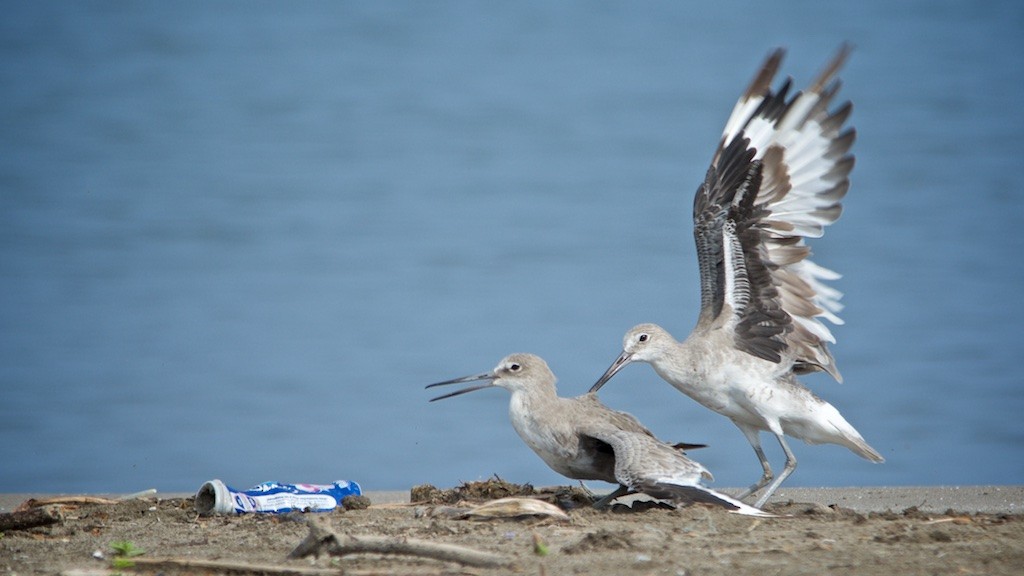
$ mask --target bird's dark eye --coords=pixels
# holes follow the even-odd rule
[[[509,370],[515,372],[515,371],[519,371],[521,368],[520,364],[514,363],[509,366]]]
[[[640,334],[638,337],[638,341],[642,343],[647,341],[649,339],[649,335],[647,334]]]

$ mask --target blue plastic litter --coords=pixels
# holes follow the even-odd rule
[[[286,484],[275,482],[264,482],[244,491],[232,489],[217,478],[204,483],[197,493],[195,499],[195,508],[200,515],[220,514],[259,513],[285,513],[295,511],[328,512],[341,505],[343,498],[352,495],[361,495],[361,487],[355,482],[340,480],[328,485],[310,484]]]

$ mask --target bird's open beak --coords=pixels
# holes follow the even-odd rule
[[[620,370],[632,361],[632,353],[623,351],[620,355],[592,387],[589,391],[592,393],[597,391]]]
[[[463,377],[427,385],[426,388],[430,388],[438,386],[479,381],[486,380],[488,383],[468,387],[457,391],[436,397],[431,399],[431,402],[456,396],[484,388],[496,386],[493,382],[497,377],[491,372]]]

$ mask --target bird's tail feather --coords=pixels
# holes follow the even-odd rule
[[[834,407],[827,403],[823,403],[829,412],[827,419],[834,431],[825,436],[818,438],[803,436],[804,440],[811,444],[822,443],[833,443],[845,446],[853,452],[866,459],[876,463],[884,462],[884,458],[864,440],[860,434]]]
[[[854,438],[850,438],[847,447],[862,457],[876,463],[881,463],[885,461],[884,457],[870,446],[866,442],[863,438],[859,437]]]
[[[850,424],[836,411],[835,417],[829,421],[836,429],[841,439],[839,443],[845,446],[855,453],[864,458],[873,462],[878,463],[884,462],[884,458],[874,449],[868,444],[855,428]]]
[[[684,485],[662,482],[655,485],[641,487],[640,491],[656,498],[673,500],[678,502],[697,503],[707,503],[723,507],[734,513],[745,515],[763,517],[777,517],[758,508],[751,506],[731,497],[708,488],[696,485]]]

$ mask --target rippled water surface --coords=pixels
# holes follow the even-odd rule
[[[215,476],[240,487],[266,480],[321,482],[348,477],[371,489],[401,489],[423,481],[444,485],[491,476],[544,485],[560,481],[517,437],[507,422],[507,392],[490,390],[430,405],[426,383],[490,369],[508,352],[529,351],[547,358],[565,395],[583,394],[619,352],[622,332],[640,321],[658,321],[682,338],[697,319],[697,271],[689,226],[691,201],[733,103],[770,47],[790,48],[784,71],[804,85],[843,40],[856,44],[842,93],[855,102],[857,165],[843,218],[814,247],[817,261],[843,273],[844,319],[834,351],[846,383],[811,377],[807,384],[836,406],[889,461],[875,466],[838,447],[793,444],[801,466],[788,484],[809,486],[1024,483],[1024,387],[1016,366],[1021,353],[1024,184],[1019,153],[1024,79],[1024,4],[1007,1],[756,5],[752,4],[525,2],[488,6],[472,3],[29,3],[7,6],[0,33],[0,491],[189,491]],[[663,438],[711,444],[694,456],[715,472],[718,487],[747,484],[760,474],[756,459],[737,428],[663,384],[648,366],[629,367],[601,392],[607,405],[632,412]]]

